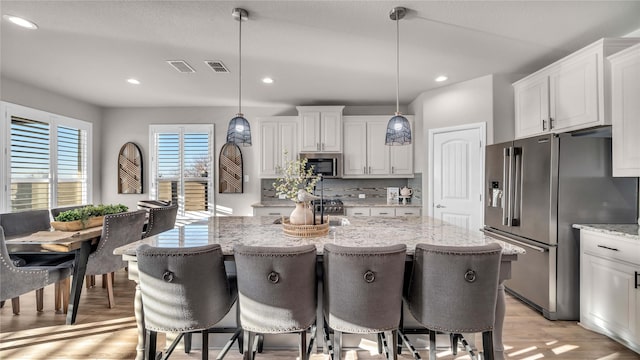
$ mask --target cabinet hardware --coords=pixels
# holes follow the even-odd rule
[[[359,212],[354,212],[354,215],[363,215],[363,213]]]
[[[395,173],[394,168],[392,165],[391,169],[391,173],[394,174]]]
[[[323,143],[321,143],[321,151],[324,151],[325,149],[325,144]]]
[[[316,148],[319,152],[320,150],[320,143],[317,143],[316,146]]]
[[[369,166],[368,171],[369,174],[371,174],[371,166]]]
[[[545,131],[546,131],[546,120],[543,119],[542,122],[542,130]]]
[[[636,290],[637,289],[640,287],[638,279],[639,279],[640,275],[640,273],[637,271],[634,272],[635,276],[635,282],[634,286]]]
[[[439,208],[445,208],[447,207],[439,204],[438,204],[434,207]]]
[[[549,130],[552,130],[553,128],[553,120],[554,122],[553,118],[550,117],[549,120]]]
[[[386,212],[381,212],[378,214],[383,215],[388,215],[388,213]]]
[[[619,251],[618,249],[609,247],[602,245],[597,245],[597,247],[598,247],[609,250],[614,251]]]
[[[367,166],[363,167],[363,173],[366,174],[367,172],[367,167],[365,167]]]
[[[282,215],[280,213],[270,212],[269,215]]]

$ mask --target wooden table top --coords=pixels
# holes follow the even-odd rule
[[[75,231],[61,231],[57,230],[45,231],[41,231],[27,235],[10,237],[6,241],[7,248],[9,252],[21,252],[32,251],[39,252],[43,251],[66,252],[70,252],[79,249],[83,241],[97,241],[102,233],[102,226]]]

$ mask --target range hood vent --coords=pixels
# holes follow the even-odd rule
[[[228,68],[224,65],[222,61],[216,60],[205,60],[205,62],[214,72],[219,73],[229,73],[229,72]]]
[[[175,69],[179,72],[182,73],[194,73],[196,72],[186,61],[182,60],[168,60],[167,63],[168,63]]]

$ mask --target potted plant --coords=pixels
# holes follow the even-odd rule
[[[104,215],[115,214],[128,211],[128,207],[122,204],[112,205],[101,205],[90,205],[80,208],[65,211],[56,216],[54,220],[51,224],[56,230],[69,231],[75,231],[83,229],[102,225]]]
[[[296,202],[296,207],[290,215],[289,222],[294,225],[313,224],[313,213],[309,207],[307,202],[299,200],[299,190],[303,190],[307,193],[312,193],[314,188],[320,177],[314,174],[312,167],[307,168],[308,159],[295,159],[286,161],[284,167],[276,167],[281,176],[277,178],[273,184],[277,195],[283,195],[288,199]],[[285,150],[284,157],[287,158],[287,153]]]

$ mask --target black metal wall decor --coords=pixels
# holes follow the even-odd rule
[[[233,143],[227,143],[221,148],[219,159],[219,169],[218,173],[219,179],[219,193],[243,193],[243,163],[242,154],[239,146]]]
[[[118,158],[118,194],[143,194],[143,164],[141,151],[135,143],[128,142],[121,147]]]

